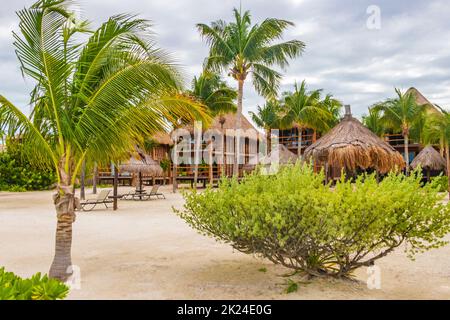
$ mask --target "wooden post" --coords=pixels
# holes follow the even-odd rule
[[[211,138],[209,148],[209,182],[212,187],[213,184],[213,143]]]
[[[118,193],[118,169],[116,166],[114,171],[113,188],[113,194],[114,198],[113,199],[113,209],[115,212],[118,208],[118,197],[117,199]]]
[[[325,184],[328,184],[328,171],[329,167],[328,162],[327,160],[325,163]]]
[[[92,192],[93,194],[97,194],[97,188],[98,172],[98,167],[96,162],[94,163],[93,178],[93,188]]]

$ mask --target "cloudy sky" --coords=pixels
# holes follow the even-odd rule
[[[433,102],[450,109],[450,7],[447,0],[368,0],[355,1],[349,0],[242,0],[242,7],[251,11],[254,23],[268,17],[284,18],[295,22],[295,26],[287,31],[284,39],[298,39],[304,41],[307,47],[303,56],[293,61],[284,73],[282,90],[290,90],[296,81],[306,80],[310,89],[322,88],[347,104],[351,104],[354,113],[359,116],[365,113],[368,106],[387,97],[393,96],[395,86],[405,90],[413,85]],[[202,62],[208,51],[194,27],[199,22],[208,23],[217,19],[232,20],[232,7],[239,7],[239,0],[82,0],[81,5],[83,15],[96,26],[110,16],[119,13],[136,13],[153,21],[159,45],[173,53],[185,71],[187,81],[201,71]],[[11,31],[17,28],[16,11],[31,4],[34,0],[4,1],[0,13],[0,92],[26,111],[31,82],[22,79],[12,45]],[[265,100],[257,95],[249,82],[245,88],[244,111],[248,112],[255,109],[258,104],[263,104]],[[378,21],[377,8],[380,14]]]

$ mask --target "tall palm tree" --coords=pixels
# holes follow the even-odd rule
[[[181,89],[179,72],[160,49],[152,42],[149,22],[129,15],[119,15],[111,17],[89,36],[86,42],[81,42],[84,37],[73,37],[86,29],[87,23],[78,21],[70,6],[73,1],[59,0],[40,0],[33,5],[18,12],[20,33],[14,33],[16,53],[24,76],[30,77],[35,84],[31,97],[32,114],[26,117],[18,107],[0,94],[1,127],[8,128],[10,134],[19,134],[30,158],[34,163],[51,165],[57,172],[57,190],[53,198],[57,215],[57,222],[54,259],[49,272],[50,277],[64,280],[68,278],[68,269],[71,265],[72,225],[75,220],[74,210],[77,202],[73,190],[84,160],[107,165],[110,160],[117,161],[126,157],[129,150],[144,137],[166,128],[170,122],[182,117],[201,118],[207,121],[208,117],[204,109],[196,103],[177,94]]]
[[[276,100],[268,100],[263,107],[259,106],[257,108],[257,112],[250,112],[252,119],[258,127],[264,129],[266,137],[266,142],[268,154],[271,150],[271,129],[279,129],[281,125],[281,114],[280,116],[281,108],[280,103]]]
[[[304,80],[299,87],[296,82],[294,92],[285,94],[283,105],[283,110],[284,114],[281,121],[283,127],[286,128],[296,126],[298,131],[297,152],[300,159],[302,156],[302,130],[307,127],[319,131],[326,131],[329,127],[330,121],[334,118],[328,109],[322,104],[321,97],[321,90],[315,90],[308,93],[306,83]]]
[[[428,144],[433,143],[438,143],[445,148],[445,156],[447,165],[448,187],[448,194],[450,200],[450,112],[439,107],[441,114],[430,114],[427,119],[424,131],[425,132],[424,136],[425,136],[424,142]]]
[[[401,130],[401,133],[404,139],[404,156],[406,164],[406,171],[408,174],[409,168],[409,141],[411,128],[421,119],[425,110],[424,106],[417,104],[415,96],[411,93],[402,93],[397,87],[395,90],[397,97],[393,99],[389,99],[374,106],[374,109],[384,112],[382,118],[387,128],[394,130]]]
[[[209,110],[212,116],[215,116],[232,112],[236,112],[236,105],[235,101],[237,97],[237,92],[228,86],[225,81],[222,80],[219,74],[207,71],[205,71],[199,76],[194,78],[192,82],[192,91],[189,93],[202,102]]]
[[[369,108],[369,114],[367,115],[363,115],[362,120],[363,124],[370,130],[378,136],[381,137],[385,134],[385,129],[384,124],[382,120],[382,114],[380,110],[377,110],[373,108]]]
[[[234,165],[234,175],[238,174],[239,145],[241,124],[244,84],[249,74],[252,74],[253,85],[257,92],[267,98],[275,98],[278,90],[281,77],[280,73],[272,68],[273,65],[284,67],[288,65],[288,58],[295,58],[303,52],[305,46],[303,42],[296,40],[278,43],[273,42],[282,38],[283,32],[290,26],[294,26],[292,22],[284,20],[269,18],[258,24],[252,25],[250,12],[234,9],[234,21],[229,23],[219,20],[208,25],[204,24],[197,24],[197,28],[210,47],[209,55],[206,59],[204,65],[206,69],[219,72],[225,71],[238,82],[237,116],[236,125],[237,137],[236,141]]]

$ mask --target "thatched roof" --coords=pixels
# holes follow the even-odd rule
[[[342,121],[329,132],[306,149],[304,155],[306,160],[313,159],[318,162],[328,162],[329,165],[340,168],[345,168],[348,170],[353,171],[358,168],[364,169],[373,168],[377,169],[381,173],[385,173],[397,168],[400,169],[404,167],[405,163],[401,154],[386,142],[381,139],[367,128],[362,125],[360,121],[352,117],[349,106],[346,106],[348,109]]]
[[[269,165],[275,162],[282,164],[295,163],[298,159],[297,155],[290,151],[289,151],[287,147],[281,144],[280,144],[276,146],[275,146],[269,154],[264,157],[260,158],[259,161],[260,164]]]
[[[215,117],[207,128],[202,129],[205,130],[211,129],[220,131],[230,129],[235,129],[236,121],[237,121],[235,113],[227,113],[229,114],[220,115]],[[256,131],[256,129],[243,114],[241,117],[241,128],[244,130],[252,129]],[[183,129],[186,129],[193,133],[194,130],[193,126],[194,125],[190,124],[183,127]]]
[[[146,175],[155,176],[163,176],[163,171],[161,167],[157,161],[153,160],[150,156],[146,154],[141,150],[137,148],[137,155],[132,156],[128,162],[119,166],[119,170],[132,173],[141,173]]]
[[[288,163],[294,164],[298,160],[298,156],[292,152],[288,150],[287,146],[280,144],[275,146],[270,153],[263,157],[259,158],[255,156],[251,158],[248,164],[244,165],[243,169],[247,172],[252,171],[256,168],[256,163],[265,166],[269,166],[273,164],[290,164]]]
[[[415,169],[420,165],[422,169],[439,171],[441,170],[445,170],[446,166],[446,162],[444,158],[440,154],[439,152],[435,150],[432,146],[429,145],[424,148],[414,159],[411,163],[411,167]]]
[[[171,138],[169,133],[165,132],[159,132],[155,134],[150,138],[159,144],[164,145],[168,145],[170,146],[174,144],[172,138]]]
[[[416,99],[416,103],[419,105],[424,105],[426,106],[428,111],[434,113],[440,113],[440,112],[433,103],[430,102],[420,91],[413,87],[412,87],[407,90],[406,94],[412,94],[414,95]]]

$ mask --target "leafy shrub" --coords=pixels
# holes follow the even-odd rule
[[[5,272],[4,268],[0,268],[0,300],[51,300],[64,299],[67,295],[69,290],[67,286],[57,280],[48,278],[48,276],[43,276],[39,273],[28,279],[23,279],[11,272]]]
[[[174,211],[191,226],[201,233],[230,244],[239,251],[264,257],[273,262],[313,276],[326,276],[347,277],[357,268],[370,265],[376,260],[386,255],[402,244],[406,244],[405,250],[411,259],[417,253],[447,244],[442,239],[450,230],[450,206],[442,204],[443,196],[438,194],[436,182],[421,187],[421,177],[417,172],[408,176],[391,174],[378,184],[374,175],[361,176],[353,182],[340,180],[333,189],[323,183],[324,173],[315,174],[310,166],[297,165],[283,168],[274,176],[252,174],[239,183],[234,179],[222,181],[216,191],[210,188],[200,194],[195,191],[183,194],[186,200],[184,209]]]
[[[448,177],[445,175],[440,175],[436,177],[432,177],[431,180],[435,182],[440,192],[447,192],[448,188]]]
[[[0,191],[4,191],[21,192],[31,190],[47,190],[56,180],[56,176],[52,170],[33,167],[21,154],[20,148],[11,148],[4,152],[0,152]]]

